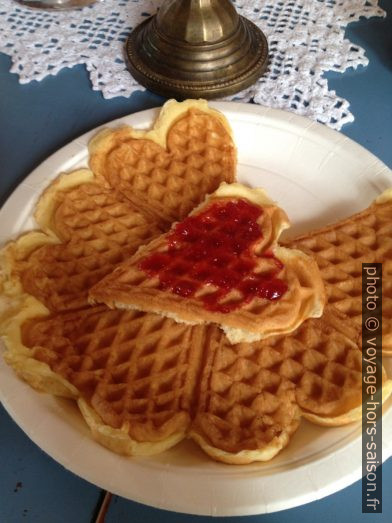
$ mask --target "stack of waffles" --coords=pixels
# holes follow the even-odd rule
[[[9,243],[2,251],[0,326],[6,346],[5,359],[23,379],[40,391],[75,399],[95,439],[113,451],[127,455],[150,455],[164,451],[189,436],[210,456],[219,461],[240,464],[271,459],[287,445],[303,418],[330,427],[361,419],[361,364],[360,329],[361,295],[360,266],[363,261],[383,262],[386,275],[383,316],[386,352],[392,352],[392,296],[387,276],[392,272],[392,197],[386,194],[365,211],[340,223],[296,239],[283,247],[306,261],[311,278],[301,279],[302,295],[316,296],[306,314],[283,332],[269,332],[259,340],[232,343],[216,322],[204,321],[190,324],[146,307],[109,308],[118,302],[113,290],[124,270],[129,285],[129,263],[147,249],[160,245],[172,223],[183,219],[221,185],[235,182],[236,152],[229,126],[225,118],[202,101],[167,102],[151,131],[137,131],[128,127],[100,132],[89,145],[89,168],[62,175],[40,196],[35,215],[39,230],[30,232]],[[388,397],[392,387],[384,372],[384,396]],[[144,287],[146,276],[140,282],[132,287]],[[98,299],[103,290],[107,293],[106,299]],[[324,285],[328,301],[325,306]]]

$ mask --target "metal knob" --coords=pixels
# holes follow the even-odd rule
[[[251,22],[238,14],[230,0],[165,0],[157,14],[138,26],[131,34],[126,43],[126,51],[129,69],[135,78],[140,83],[154,92],[170,97],[183,98],[211,98],[229,95],[244,89],[256,81],[265,71],[268,60],[268,46],[264,34]]]

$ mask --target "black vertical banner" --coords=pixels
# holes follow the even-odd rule
[[[362,477],[362,513],[382,513],[382,354],[382,263],[362,263],[362,270]]]

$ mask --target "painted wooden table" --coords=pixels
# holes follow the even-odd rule
[[[104,100],[100,93],[92,91],[85,70],[80,66],[61,71],[57,76],[23,86],[19,84],[16,76],[9,73],[10,58],[0,54],[0,156],[1,160],[0,179],[0,203],[4,202],[15,187],[44,159],[59,148],[90,129],[121,116],[160,105],[165,100],[148,92],[137,92],[128,99],[122,98]],[[84,523],[96,521],[104,494],[101,490],[65,470],[30,441],[0,405],[0,523],[28,522],[33,523]],[[349,38],[365,48],[370,62],[369,66],[341,74],[329,74],[330,86],[350,101],[355,122],[344,127],[342,132],[371,151],[392,169],[392,2],[385,0],[379,4],[389,11],[386,19],[374,19],[353,24],[348,29]],[[294,509],[268,515],[226,519],[232,523],[239,521],[246,523],[262,522],[271,523],[286,521],[323,522],[363,521],[368,523],[392,521],[392,459],[383,465],[384,505],[383,515],[361,514],[361,482],[357,483],[331,496]],[[105,523],[140,522],[209,522],[212,518],[186,515],[159,510],[113,496],[106,512]]]

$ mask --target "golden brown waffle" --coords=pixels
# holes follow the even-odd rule
[[[313,422],[328,426],[342,425],[361,418],[362,386],[362,356],[360,348],[360,330],[343,314],[328,305],[322,318],[306,320],[295,332],[287,336],[277,336],[252,344],[230,345],[224,335],[216,329],[212,338],[203,372],[198,408],[191,429],[191,435],[212,458],[229,463],[243,464],[258,460],[262,461],[270,459],[286,446],[299,423],[301,415]],[[390,394],[391,382],[385,382],[385,394]]]
[[[135,311],[110,310],[101,306],[45,316],[46,312],[33,297],[21,297],[23,302],[5,330],[8,348],[6,359],[20,375],[36,388],[51,393],[75,398],[95,438],[102,444],[119,453],[138,455],[157,453],[170,447],[186,436],[194,419],[190,434],[210,456],[223,462],[240,463],[270,459],[285,446],[296,429],[301,413],[313,422],[329,425],[339,425],[361,418],[359,330],[342,314],[329,306],[322,319],[308,320],[295,332],[288,336],[277,336],[252,344],[231,345],[216,327],[188,326],[157,315]],[[391,382],[387,382],[385,396],[391,392]]]
[[[37,389],[78,399],[79,406],[96,439],[102,444],[119,453],[137,455],[157,453],[175,444],[188,434],[213,458],[230,464],[269,460],[286,446],[299,424],[301,415],[316,423],[335,426],[361,419],[361,353],[359,345],[360,330],[332,307],[328,307],[322,319],[309,319],[290,336],[275,336],[261,342],[232,346],[217,327],[187,326],[157,315],[135,311],[110,310],[102,306],[26,320],[22,326],[21,349],[7,352],[7,361]],[[390,394],[392,382],[385,382],[385,393]]]
[[[224,344],[223,337],[217,329],[187,326],[157,315],[132,311],[109,310],[101,306],[80,311],[53,315],[42,320],[33,319],[22,326],[22,343],[31,349],[34,359],[49,366],[54,375],[62,378],[76,389],[75,396],[83,399],[84,406],[82,410],[98,440],[118,452],[134,454],[143,449],[153,452],[159,451],[176,442],[187,434],[198,398],[200,371],[204,362],[203,351],[207,357],[194,432],[199,421],[206,427],[206,421],[200,413],[205,405],[209,391],[203,389],[211,381],[219,380],[216,368],[217,361],[229,363],[226,356],[216,355],[216,348]],[[253,426],[247,425],[248,437],[237,438],[237,446],[233,446],[227,430],[220,447],[236,457],[239,451],[255,450],[271,457],[274,450],[270,435],[284,426],[286,441],[299,424],[299,413],[292,387],[284,391],[282,386],[277,394],[270,379],[251,390],[262,389],[251,407],[258,422]],[[227,406],[231,402],[232,413],[226,416],[226,429],[238,410],[244,409],[247,402],[243,390],[251,387],[244,378],[242,363],[231,371],[237,384],[229,390],[220,387],[220,396]],[[36,387],[53,393],[53,385],[46,372],[36,373]],[[236,358],[243,361],[244,350],[254,352],[251,345],[244,346]],[[93,423],[86,413],[91,414],[91,408],[96,413]],[[211,361],[213,361],[212,379],[210,375]],[[226,353],[232,351],[226,343]],[[215,425],[207,422],[211,431]],[[269,417],[268,429],[266,425],[267,412]],[[245,430],[243,419],[240,426]]]
[[[95,250],[102,252],[102,244],[110,241],[115,245],[126,245],[128,237],[140,239],[146,241],[149,237],[151,229],[158,230],[156,222],[146,217],[122,195],[112,190],[105,189],[97,183],[84,183],[62,194],[58,192],[56,197],[62,202],[57,208],[52,220],[52,229],[63,242],[79,240],[92,244]],[[66,177],[74,176],[73,174]]]
[[[9,246],[14,262],[12,271],[20,276],[24,290],[38,299],[53,311],[76,309],[87,305],[87,293],[90,287],[112,271],[120,263],[132,255],[140,245],[161,232],[156,223],[148,219],[120,194],[102,187],[96,183],[78,183],[92,176],[88,171],[78,171],[63,176],[54,182],[39,200],[36,213],[38,223],[48,234],[47,236],[34,234],[24,236],[17,242]],[[53,232],[63,243],[58,243],[53,237]],[[79,185],[73,186],[73,182]]]
[[[190,431],[190,435],[208,455],[217,460],[232,464],[244,464],[256,461],[265,461],[273,458],[288,442],[300,423],[300,410],[295,400],[295,393],[288,380],[279,374],[279,368],[267,369],[268,363],[272,368],[274,361],[283,361],[281,355],[275,353],[275,360],[272,348],[263,350],[258,347],[261,342],[231,345],[220,330],[210,325],[211,339],[201,380],[198,406]],[[268,360],[261,362],[261,357],[268,357]]]
[[[201,362],[203,331],[201,327],[189,327],[159,316],[135,311],[112,311],[103,306],[78,311],[55,314],[42,320],[32,319],[22,326],[22,343],[31,349],[31,355],[35,360],[47,364],[53,372],[48,380],[47,372],[36,373],[35,387],[53,394],[53,376],[59,376],[75,388],[75,397],[83,400],[82,410],[97,439],[118,452],[129,454],[157,452],[174,444],[184,437],[190,423],[190,413],[194,396],[195,382]]]
[[[91,289],[90,296],[93,301],[106,303],[109,307],[133,308],[162,314],[190,324],[215,323],[222,328],[232,343],[243,341],[254,341],[271,335],[291,332],[307,318],[321,316],[325,301],[324,286],[314,260],[298,251],[280,248],[277,243],[281,231],[288,226],[288,219],[284,212],[265,196],[264,191],[248,188],[240,184],[222,184],[216,192],[211,195],[191,215],[188,221],[175,225],[171,231],[138,250],[135,256],[118,266],[116,270]],[[262,275],[260,285],[284,285],[285,291],[277,300],[255,294],[248,300],[246,291],[258,284],[258,275]],[[160,261],[165,278],[175,278],[170,288],[162,287],[162,277],[146,272],[141,264],[156,254],[165,261]],[[250,258],[256,265],[251,271],[241,269],[239,283],[220,299],[225,282],[219,287],[219,281],[223,278],[238,278],[238,263],[246,264]],[[190,248],[198,250],[203,241],[211,241],[220,244],[225,243],[223,254],[213,246],[196,260],[196,254],[188,254]],[[181,234],[185,239],[178,249],[179,255],[170,255],[169,245],[172,235],[181,227],[185,227]],[[247,250],[238,254],[238,244],[243,240],[250,226],[252,235],[257,227],[257,240],[249,240],[251,255]],[[215,206],[227,204],[235,206],[233,222],[226,222]],[[194,229],[187,222],[201,215],[204,221]],[[216,294],[220,298],[213,310],[206,305]],[[248,220],[249,213],[254,211],[262,213],[256,221]],[[189,288],[197,288],[194,294],[182,294],[183,288],[187,292]],[[238,235],[235,221],[245,220],[244,232],[237,222]],[[213,209],[216,215],[207,214]],[[209,281],[211,275],[217,280]],[[209,265],[217,264],[216,269]],[[181,279],[177,278],[181,270]],[[269,276],[276,272],[278,276]],[[222,210],[227,213],[227,207]]]
[[[367,262],[371,263],[378,262],[383,263],[382,316],[383,338],[383,354],[392,355],[392,196],[391,191],[387,191],[368,208],[359,213],[339,222],[299,237],[287,242],[287,246],[297,248],[312,256],[316,260],[325,283],[328,298],[328,302],[354,320],[357,325],[361,326],[362,302],[362,263]]]
[[[165,104],[152,130],[147,132],[136,131],[129,127],[104,131],[97,136],[90,144],[90,166],[97,177],[103,179],[113,188],[120,191],[141,210],[153,216],[157,216],[168,224],[184,217],[209,193],[213,192],[222,181],[231,182],[235,180],[236,152],[227,121],[220,113],[209,108],[204,100],[190,100],[180,103],[171,100]]]

